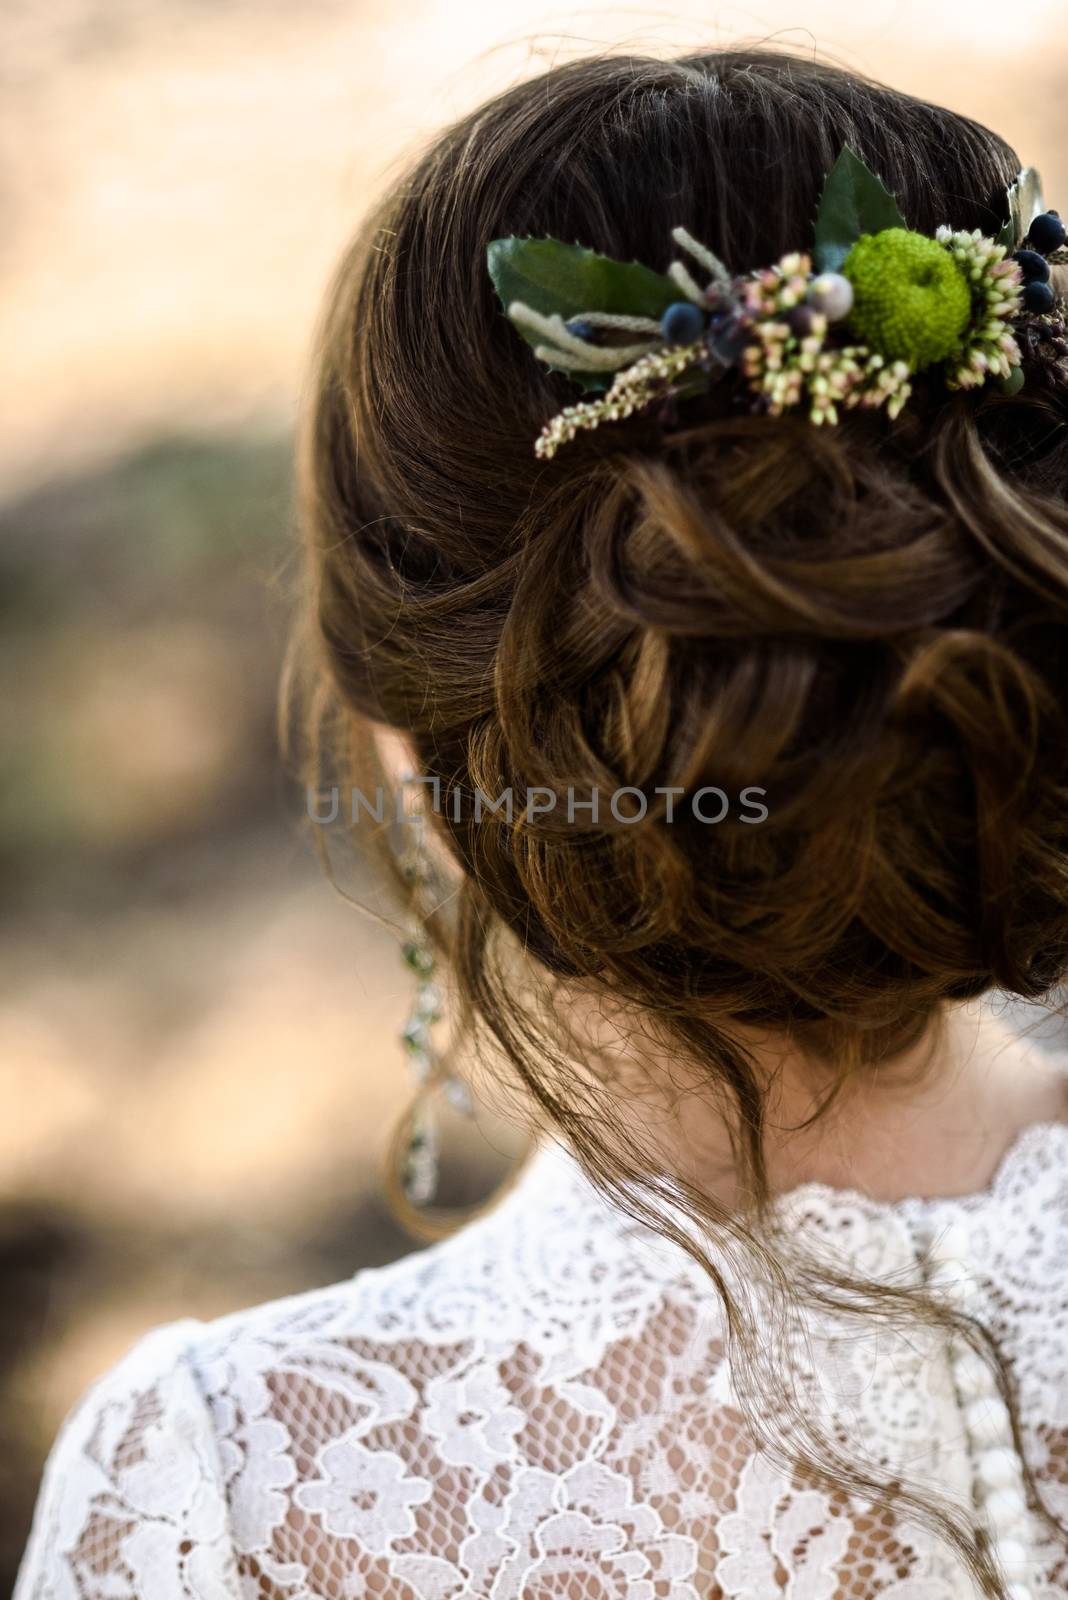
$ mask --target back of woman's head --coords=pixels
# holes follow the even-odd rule
[[[811,61],[768,52],[729,51],[661,61],[624,56],[577,61],[514,87],[442,133],[368,222],[338,275],[324,327],[303,465],[314,645],[340,733],[381,722],[410,735],[419,772],[470,794],[515,794],[515,816],[444,807],[438,822],[463,875],[453,949],[462,988],[549,1119],[566,1129],[592,1173],[610,1186],[626,1160],[594,1118],[572,1114],[561,1074],[538,1070],[553,1048],[518,1011],[492,953],[498,932],[509,929],[543,972],[620,997],[700,1063],[738,1108],[741,1150],[759,1177],[762,1091],[730,1022],[786,1028],[826,1055],[878,1060],[916,1041],[944,1003],[1000,988],[1031,998],[1049,992],[1068,959],[1068,748],[1058,691],[1068,651],[1068,456],[1063,393],[1030,381],[1018,396],[919,390],[897,419],[852,411],[834,428],[746,411],[723,385],[685,404],[672,428],[639,417],[577,438],[549,462],[535,458],[532,441],[547,418],[575,397],[568,378],[542,369],[501,312],[485,262],[493,238],[550,235],[664,271],[680,224],[740,274],[809,244],[822,181],[845,142],[884,180],[912,228],[998,231],[1019,159],[1001,139],[966,118]],[[707,786],[728,797],[728,815],[710,824],[680,798]],[[534,785],[577,803],[528,816],[522,802]],[[634,788],[650,803],[635,821],[607,797]],[[760,790],[764,821],[738,803],[744,789]],[[695,1213],[735,1226],[696,1199]]]
[[[894,192],[912,227],[997,230],[1018,158],[1001,140],[967,119],[814,63],[772,54],[723,53],[668,62],[604,58],[576,63],[514,88],[444,133],[372,220],[338,279],[325,339],[307,479],[322,642],[342,704],[413,735],[421,772],[494,795],[545,785],[561,804],[515,827],[491,816],[448,824],[478,919],[503,918],[551,969],[600,979],[654,1009],[691,996],[705,1012],[785,1025],[824,1018],[915,1029],[937,1001],[1001,986],[1032,997],[1050,986],[1068,950],[1061,793],[1068,756],[1055,690],[1065,649],[1065,437],[1062,398],[916,400],[897,421],[854,413],[835,429],[745,413],[717,396],[689,403],[682,428],[656,436],[642,419],[578,439],[548,464],[534,458],[533,436],[574,390],[565,377],[544,372],[501,313],[485,265],[494,237],[549,234],[664,269],[680,222],[740,272],[808,242],[823,176],[847,141]],[[655,789],[719,787],[731,806],[721,824],[709,824]],[[607,797],[624,786],[640,786],[651,803],[642,821],[616,820]],[[737,798],[746,786],[763,789],[768,818],[755,826]]]

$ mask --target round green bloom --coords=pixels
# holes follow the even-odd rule
[[[961,348],[972,314],[972,297],[969,282],[949,251],[935,239],[903,228],[891,228],[872,235],[862,235],[855,243],[840,270],[853,286],[854,302],[848,319],[850,328],[866,346],[890,360],[904,360],[914,371],[951,357]]]

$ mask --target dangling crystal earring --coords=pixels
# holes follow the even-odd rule
[[[439,1131],[433,1095],[439,1087],[452,1107],[469,1118],[475,1115],[474,1101],[467,1082],[446,1068],[433,1041],[433,1029],[442,1018],[443,995],[436,979],[437,962],[423,918],[422,907],[430,877],[425,815],[419,803],[404,815],[409,839],[398,864],[410,887],[412,907],[401,952],[404,964],[417,980],[411,1007],[401,1032],[402,1047],[417,1091],[402,1128],[404,1143],[401,1189],[409,1207],[428,1207],[437,1195],[439,1176]],[[411,783],[410,773],[401,782]]]
[[[443,996],[437,980],[437,962],[424,919],[430,873],[422,789],[410,808],[405,806],[402,813],[408,833],[398,864],[410,890],[411,909],[401,949],[403,963],[417,979],[410,1012],[401,1032],[402,1047],[415,1085],[414,1097],[392,1131],[384,1162],[384,1193],[394,1218],[414,1237],[430,1242],[446,1238],[463,1225],[493,1210],[520,1181],[535,1143],[487,1199],[470,1207],[443,1207],[432,1204],[438,1188],[439,1142],[434,1100],[439,1088],[456,1111],[473,1118],[477,1109],[467,1081],[450,1071],[434,1045],[433,1029],[442,1020]],[[414,780],[411,772],[402,775],[402,797]]]

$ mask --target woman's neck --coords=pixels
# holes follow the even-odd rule
[[[799,1132],[790,1131],[816,1108],[811,1076],[796,1058],[785,1063],[780,1100],[771,1102],[766,1152],[771,1188],[782,1192],[810,1180],[859,1190],[876,1200],[892,1201],[911,1196],[953,1196],[985,1190],[1007,1150],[1026,1126],[1045,1121],[1068,1121],[1068,1076],[987,1009],[972,1003],[949,1010],[935,1039],[927,1038],[882,1073],[878,1068],[861,1071],[846,1088],[840,1107],[832,1105],[825,1120]],[[918,1084],[910,1081],[911,1071],[926,1067]]]
[[[1037,1122],[1068,1121],[1068,1074],[977,1001],[951,1008],[917,1045],[884,1067],[860,1069],[818,1120],[805,1127],[826,1093],[830,1075],[804,1058],[785,1035],[736,1026],[731,1031],[748,1052],[767,1090],[763,1152],[770,1189],[778,1194],[810,1181],[856,1190],[880,1201],[967,1194],[986,1189],[1004,1155],[1023,1129]],[[640,1049],[608,1046],[603,1009],[595,1027],[601,1064],[596,1076],[618,1092],[625,1132],[632,1131],[645,1150],[651,1141],[660,1160],[728,1206],[741,1198],[724,1117],[710,1101],[707,1075],[681,1070],[678,1059],[659,1054],[644,1041]]]

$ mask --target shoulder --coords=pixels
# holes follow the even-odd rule
[[[149,1331],[80,1397],[61,1425],[44,1470],[29,1541],[17,1579],[13,1600],[83,1600],[86,1594],[156,1594],[188,1572],[192,1593],[213,1593],[221,1600],[238,1594],[224,1510],[223,1476],[210,1412],[191,1353],[204,1324],[188,1318]]]
[[[250,1571],[272,1599],[300,1588],[341,1600],[336,1574],[357,1568],[368,1592],[403,1579],[419,1594],[464,1579],[475,1596],[528,1524],[565,1508],[569,1483],[579,1505],[628,1497],[623,1480],[591,1462],[620,1421],[615,1398],[620,1361],[636,1362],[639,1332],[655,1317],[663,1287],[653,1259],[633,1250],[555,1150],[538,1152],[519,1184],[492,1212],[443,1241],[343,1282],[274,1300],[206,1322],[187,1319],[149,1332],[87,1392],[65,1421],[49,1459],[15,1600],[81,1600],[94,1595],[143,1600],[173,1594],[204,1600],[236,1600]],[[486,1487],[502,1476],[523,1492],[505,1516]]]

